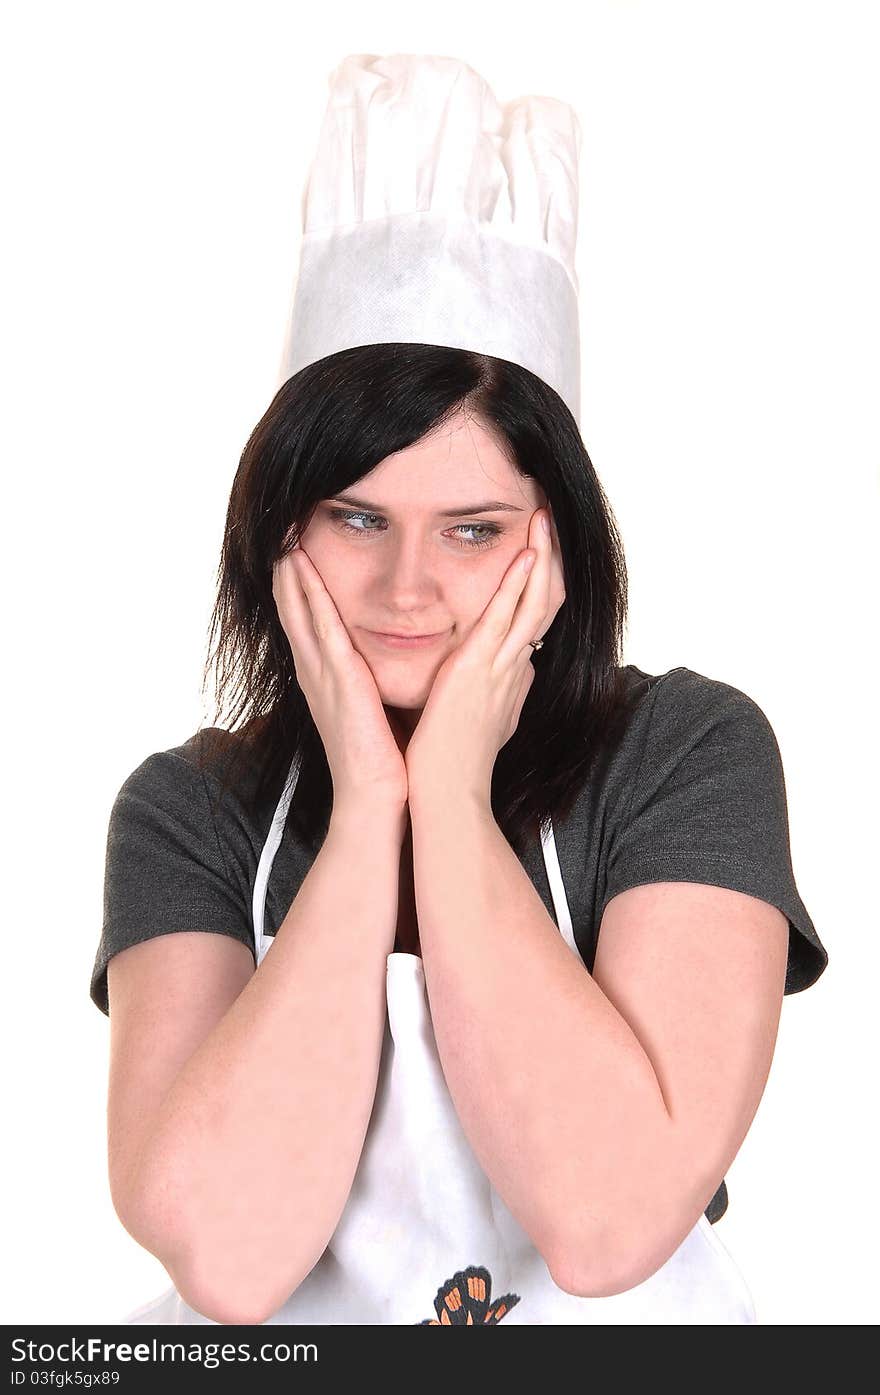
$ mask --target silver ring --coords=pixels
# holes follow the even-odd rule
[[[540,639],[536,641],[528,641],[533,649],[534,650],[538,650],[543,646],[544,640]]]

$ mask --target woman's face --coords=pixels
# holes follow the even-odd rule
[[[537,482],[519,476],[489,432],[473,418],[460,415],[438,433],[390,456],[340,495],[320,502],[300,542],[328,589],[353,644],[371,668],[385,706],[422,711],[436,674],[448,654],[463,642],[484,611],[516,554],[528,545],[529,518],[548,501]],[[381,637],[381,633],[436,636],[422,646],[395,647]]]

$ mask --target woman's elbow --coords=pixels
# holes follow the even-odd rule
[[[222,1325],[261,1325],[277,1311],[281,1304],[274,1295],[270,1294],[265,1283],[247,1282],[239,1272],[204,1261],[200,1263],[190,1262],[169,1274],[179,1295],[188,1306],[203,1317]]]
[[[630,1234],[625,1241],[619,1231],[616,1236],[609,1233],[601,1241],[592,1236],[589,1243],[577,1245],[569,1244],[554,1251],[554,1264],[548,1265],[554,1284],[565,1292],[580,1297],[610,1297],[629,1291],[647,1280],[662,1267],[682,1241],[689,1226],[678,1225],[663,1232],[649,1232],[644,1226],[637,1236]]]

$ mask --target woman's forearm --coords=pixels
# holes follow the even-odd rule
[[[455,789],[445,774],[411,794],[415,888],[427,990],[442,1068],[462,1126],[484,1171],[543,1256],[556,1282],[568,1291],[593,1282],[587,1258],[593,1261],[598,1293],[620,1248],[614,1222],[647,1169],[663,1178],[670,1163],[672,1131],[653,1066],[636,1036],[565,942],[489,809]]]
[[[262,1321],[303,1280],[325,1249],[344,1209],[360,1158],[374,1100],[386,1015],[386,958],[395,941],[400,853],[407,811],[335,807],[323,845],[277,933],[272,949],[238,998],[181,1071],[164,1100],[141,1156],[138,1181],[149,1238],[140,1240],[162,1260],[187,1303],[220,1322]]]

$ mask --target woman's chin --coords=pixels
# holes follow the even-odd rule
[[[407,655],[404,663],[396,656],[387,663],[373,653],[367,654],[359,650],[372,674],[384,705],[400,709],[422,709],[427,701],[437,674],[446,655],[433,655],[413,653]]]
[[[383,705],[388,708],[393,708],[397,710],[416,710],[421,711],[424,707],[431,690],[431,682],[405,685],[384,683],[380,681],[379,675],[374,674]]]

